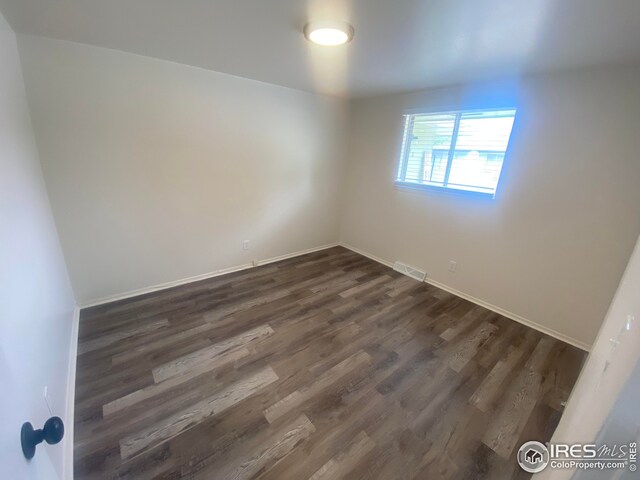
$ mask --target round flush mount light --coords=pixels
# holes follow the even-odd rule
[[[352,26],[343,22],[323,21],[309,22],[304,28],[304,36],[310,41],[323,46],[337,46],[348,42],[353,38],[354,30]]]

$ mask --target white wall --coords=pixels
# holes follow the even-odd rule
[[[50,479],[63,476],[63,463],[65,444],[38,446],[35,458],[29,463],[23,457],[20,446],[20,429],[23,421],[31,421],[35,428],[40,428],[49,415],[43,396],[44,385],[49,387],[53,414],[62,417],[68,430],[64,443],[71,440],[72,419],[66,416],[70,345],[73,314],[75,304],[53,221],[30,122],[15,36],[0,14],[0,387],[0,479]]]
[[[339,236],[339,198],[343,164],[344,105],[338,100],[160,60],[95,47],[28,36],[18,36],[19,46],[36,136],[53,209],[74,288],[81,304],[121,293],[336,242]],[[242,239],[250,239],[254,248],[247,253],[241,250]]]
[[[348,172],[342,229],[342,241],[388,261],[401,260],[425,270],[431,279],[552,330],[584,346],[591,344],[603,319],[640,230],[640,68],[584,71],[536,77],[516,82],[504,82],[361,99],[352,102]],[[510,148],[496,200],[484,200],[451,194],[411,192],[394,187],[402,130],[402,110],[421,107],[428,111],[505,106],[519,107]],[[458,261],[455,275],[448,272],[448,260]]]
[[[585,365],[575,386],[554,436],[551,442],[574,443],[593,443],[611,411],[616,401],[633,372],[639,366],[640,350],[640,237],[623,277]],[[553,470],[549,468],[535,478],[559,480],[571,478],[572,470]],[[617,445],[634,440],[633,436],[626,438],[619,438],[623,432],[618,432]],[[635,424],[629,425],[629,430],[637,434],[637,404],[635,410]],[[627,331],[626,325],[628,316],[632,317],[631,329]],[[614,349],[610,339],[614,339],[620,342]]]

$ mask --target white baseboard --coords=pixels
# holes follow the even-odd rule
[[[151,286],[101,298],[82,304],[81,308],[93,307],[146,294],[155,292],[182,285],[223,275],[279,261],[338,246],[338,242],[316,247],[258,261],[256,265],[250,263],[218,270],[211,272]]]
[[[393,268],[393,262],[391,262],[364,251],[343,242],[341,242],[340,245],[354,252],[364,256],[384,265],[390,268]]]
[[[525,318],[519,315],[494,305],[472,296],[429,278],[425,278],[425,282],[428,283],[487,309],[495,312],[503,316],[555,338],[587,352],[590,350],[590,346],[582,342],[555,330]]]
[[[427,276],[425,282],[485,308],[524,325],[588,352],[591,347],[587,344],[548,327],[547,327],[485,301],[477,298],[448,286],[432,279]],[[393,269],[393,262],[383,259],[341,241],[340,245],[346,248],[362,255]]]
[[[70,344],[69,349],[69,356],[67,382],[67,389],[64,424],[65,422],[65,435],[63,455],[63,480],[73,480],[74,476],[73,472],[74,448],[74,423],[75,401],[75,390],[76,370],[78,339],[80,311],[80,307],[76,306],[73,313]]]
[[[81,308],[91,307],[113,302],[186,284],[235,272],[275,262],[334,247],[339,245],[393,269],[393,262],[387,260],[343,242],[337,242],[258,261],[257,265],[247,264],[231,267],[199,275],[181,279],[94,300],[82,305]],[[591,349],[589,345],[557,331],[473,296],[427,277],[425,282],[435,286],[522,324],[546,334],[588,352]],[[75,334],[77,342],[77,324]]]
[[[280,261],[315,252],[335,247],[341,245],[337,242],[328,244],[318,247],[316,247],[288,254],[286,254],[258,261],[256,266],[260,266]]]

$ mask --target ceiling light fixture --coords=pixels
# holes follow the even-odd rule
[[[337,46],[348,42],[353,38],[354,30],[352,26],[343,22],[321,21],[307,23],[304,28],[304,36],[310,41],[323,46]]]

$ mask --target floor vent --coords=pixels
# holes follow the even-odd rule
[[[426,272],[421,271],[415,268],[405,264],[401,262],[395,262],[394,266],[394,270],[420,281],[424,281],[426,277]]]

